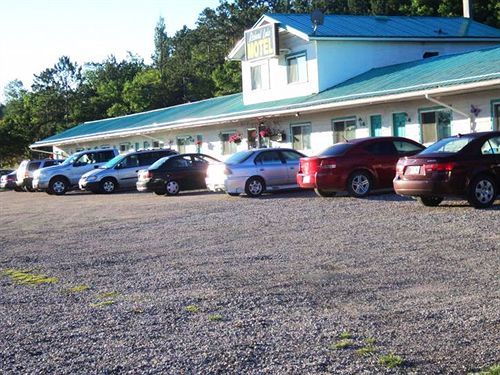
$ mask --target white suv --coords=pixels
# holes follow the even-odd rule
[[[60,195],[64,194],[69,190],[78,187],[78,181],[83,174],[91,170],[96,169],[102,166],[107,162],[118,154],[118,149],[98,149],[81,151],[72,155],[64,161],[61,165],[36,170],[33,176],[33,189],[45,191],[49,194],[53,194]]]

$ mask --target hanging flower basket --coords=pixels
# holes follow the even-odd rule
[[[231,143],[233,143],[237,144],[241,143],[242,139],[242,137],[240,133],[235,133],[230,136],[228,141]]]
[[[272,130],[268,127],[263,127],[265,128],[261,128],[261,130],[259,132],[260,137],[263,138],[267,138],[272,136],[273,134]]]

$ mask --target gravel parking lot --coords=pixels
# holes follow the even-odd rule
[[[363,200],[347,198],[319,199],[309,192],[293,192],[269,195],[254,199],[202,192],[166,197],[134,193],[107,195],[72,193],[60,197],[39,193],[0,192],[1,219],[0,249],[0,373],[114,374],[129,373],[339,374],[406,373],[431,374],[466,374],[500,363],[500,201],[490,210],[475,210],[459,200],[431,209],[391,194],[376,195]],[[393,368],[378,362],[393,352],[404,363]],[[15,281],[16,276],[31,283],[27,286]]]

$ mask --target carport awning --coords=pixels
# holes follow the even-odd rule
[[[77,142],[84,139],[101,139],[109,137],[151,132],[184,126],[207,124],[217,124],[245,118],[254,119],[261,116],[308,110],[321,106],[336,106],[340,103],[388,97],[399,94],[419,93],[426,90],[469,85],[500,85],[500,47],[447,56],[438,57],[374,69],[364,73],[320,93],[312,95],[250,105],[244,105],[242,93],[204,100],[131,115],[82,123],[61,133],[37,142],[30,146],[33,148]]]

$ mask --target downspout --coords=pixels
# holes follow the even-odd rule
[[[469,119],[470,127],[471,131],[475,133],[476,128],[475,123],[471,116],[468,114],[459,110],[436,99],[431,97],[430,95],[426,93],[425,96],[426,99],[432,102],[448,109],[465,117],[465,118]]]

